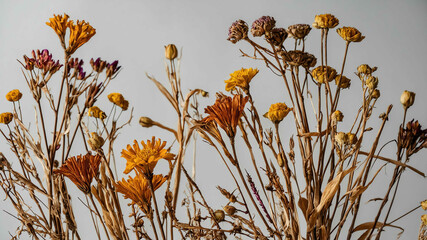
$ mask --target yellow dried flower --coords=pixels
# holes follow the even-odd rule
[[[335,82],[338,87],[338,83],[339,83],[339,87],[343,89],[349,88],[351,84],[351,80],[348,78],[344,76],[338,75],[337,75],[335,79]],[[341,81],[340,78],[340,76],[341,77]]]
[[[348,137],[346,133],[342,132],[338,132],[337,134],[336,132],[335,139],[335,140],[339,146],[343,146],[348,140],[347,137]]]
[[[330,82],[335,79],[337,73],[336,70],[329,66],[318,66],[318,67],[312,70],[312,75],[315,80],[320,83],[323,83]]]
[[[353,27],[343,27],[337,29],[337,33],[346,41],[351,42],[361,42],[365,37],[366,36],[362,36],[361,32],[355,28]]]
[[[103,145],[105,141],[104,139],[95,132],[92,132],[91,135],[92,135],[87,141],[92,150],[95,151],[99,150]]]
[[[124,99],[123,95],[119,93],[110,93],[108,96],[109,101],[118,106],[122,108],[124,111],[128,109],[129,103],[128,101]]]
[[[66,14],[62,15],[54,15],[54,17],[49,19],[50,22],[46,22],[46,24],[52,28],[60,38],[61,42],[64,42],[67,26],[69,16]]]
[[[410,91],[405,90],[402,94],[400,98],[400,101],[404,108],[406,109],[412,106],[414,102],[415,98],[415,93]]]
[[[80,47],[91,39],[96,33],[96,31],[88,22],[82,21],[77,20],[77,22],[75,25],[72,20],[67,23],[67,28],[68,26],[70,30],[69,45],[66,51],[67,51],[68,54],[72,54]]]
[[[166,46],[165,47],[165,55],[166,59],[170,60],[174,60],[177,56],[178,55],[178,51],[175,45],[174,44],[170,44]]]
[[[98,107],[97,106],[93,106],[88,109],[88,116],[98,118],[102,120],[106,118],[106,114]]]
[[[329,28],[335,28],[339,23],[339,21],[334,15],[330,14],[323,14],[319,15],[316,15],[315,18],[313,25],[313,27],[320,29]]]
[[[249,68],[249,69],[242,68],[241,70],[238,70],[230,74],[230,79],[226,80],[225,81],[226,85],[225,89],[227,90],[225,91],[231,91],[235,89],[235,87],[239,87],[246,92],[249,88],[249,84],[252,79],[259,71],[258,69]]]
[[[13,114],[9,112],[4,112],[6,113],[1,113],[0,116],[0,123],[7,124],[9,124],[13,119]]]
[[[290,108],[284,103],[275,103],[270,106],[269,110],[264,116],[271,120],[274,124],[279,123],[287,116],[290,111],[292,111],[292,108]]]
[[[427,214],[425,214],[421,216],[421,219],[424,226],[427,226]]]
[[[427,199],[425,200],[420,203],[420,204],[423,210],[427,210]]]
[[[17,89],[15,89],[11,91],[6,94],[6,99],[11,102],[19,101],[22,97],[22,93]]]
[[[338,122],[342,122],[343,120],[344,115],[343,115],[341,111],[337,110],[333,113],[333,119]]]
[[[377,88],[378,84],[378,78],[373,76],[370,76],[366,81],[366,85],[367,85],[369,89],[373,90]]]
[[[347,133],[347,137],[346,141],[348,142],[345,142],[349,145],[351,145],[356,144],[356,143],[358,139],[356,135],[357,134],[352,133],[348,132],[350,133]]]
[[[370,75],[371,74],[377,70],[377,67],[375,67],[371,68],[369,65],[365,64],[361,64],[359,67],[358,65],[357,72],[360,74]]]

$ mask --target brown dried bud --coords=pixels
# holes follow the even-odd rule
[[[351,133],[350,132],[345,135],[347,135],[347,139],[345,140],[347,140],[346,144],[351,145],[356,144],[358,139],[356,135],[357,134]]]
[[[343,115],[341,111],[337,110],[333,113],[333,117],[332,115],[333,119],[337,122],[342,122],[343,120],[344,115]]]
[[[277,160],[278,164],[280,167],[284,167],[285,163],[284,162],[284,158],[282,154],[280,153],[278,154],[277,155]]]
[[[228,214],[227,215],[231,216],[235,214],[236,210],[236,209],[235,207],[230,205],[225,205],[227,206],[223,207],[224,211]]]
[[[372,90],[372,95],[371,95],[373,99],[378,99],[380,96],[380,90],[376,89],[373,91]]]
[[[165,47],[165,55],[166,59],[170,60],[174,60],[178,55],[178,51],[175,45],[174,44],[170,44],[166,46]]]
[[[141,117],[139,121],[140,125],[143,127],[148,128],[153,126],[154,124],[154,122],[148,117]]]
[[[309,33],[311,29],[310,25],[306,24],[297,24],[289,26],[287,31],[289,35],[288,36],[293,38],[296,39],[304,39]]]
[[[203,90],[201,90],[200,95],[201,93],[202,97],[209,97],[209,92],[207,92]]]
[[[282,46],[283,42],[284,42],[288,35],[287,31],[285,29],[281,28],[273,28],[271,32],[271,33],[266,34],[266,38],[267,42],[273,44],[273,45],[278,47]]]
[[[377,88],[378,84],[378,78],[373,76],[369,77],[366,81],[366,84],[369,89],[373,90]]]
[[[400,101],[404,108],[406,109],[412,106],[414,102],[415,98],[415,94],[416,93],[405,90],[402,94],[400,98]]]
[[[245,39],[247,38],[248,30],[248,26],[246,22],[242,20],[237,20],[230,26],[227,40],[231,41],[234,44],[243,39]]]
[[[339,85],[339,87],[343,89],[349,88],[351,84],[351,80],[348,78],[344,76],[338,75],[337,75],[335,79],[335,82],[338,87],[338,83]]]
[[[224,220],[225,218],[225,212],[222,210],[216,210],[214,213],[214,217],[217,222],[220,222]]]
[[[360,74],[370,75],[375,71],[377,70],[377,67],[372,68],[368,65],[367,64],[363,64],[359,66],[358,65],[357,72]]]
[[[93,151],[96,151],[100,149],[103,145],[105,141],[104,140],[104,139],[95,132],[92,132],[91,135],[92,135],[87,141],[90,147]]]
[[[338,132],[337,134],[336,132],[335,139],[336,143],[340,146],[344,145],[347,141],[347,134],[343,132]]]

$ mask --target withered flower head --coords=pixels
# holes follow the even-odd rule
[[[369,89],[373,90],[377,88],[378,84],[378,77],[371,76],[366,80],[366,84]]]
[[[348,142],[348,135],[346,133],[342,132],[338,132],[337,134],[336,132],[335,139],[336,143],[340,146],[342,146],[346,143]]]
[[[135,169],[135,168],[142,171],[143,173],[148,175],[152,174],[153,170],[157,163],[160,159],[164,159],[170,161],[174,159],[175,155],[169,152],[169,150],[164,148],[166,145],[166,141],[161,142],[161,139],[156,140],[154,136],[153,136],[151,141],[147,139],[147,143],[141,141],[143,148],[141,149],[137,141],[135,139],[133,146],[127,144],[126,151],[124,148],[121,153],[123,158],[127,159],[126,167],[124,171],[125,175]]]
[[[101,136],[97,135],[99,134],[95,132],[92,132],[90,137],[87,142],[92,150],[95,151],[99,150],[103,145],[105,141],[104,140]]]
[[[231,41],[234,44],[243,39],[245,39],[247,38],[248,30],[248,26],[246,22],[242,20],[237,20],[230,26],[227,40]]]
[[[238,70],[230,74],[230,79],[223,81],[226,83],[225,90],[227,91],[231,91],[235,89],[237,87],[239,87],[246,92],[249,90],[249,84],[252,79],[259,71],[258,69],[249,68],[249,69],[242,68],[241,70]]]
[[[66,50],[68,54],[72,54],[80,47],[91,39],[96,33],[96,31],[88,22],[77,20],[77,21],[76,25],[73,21],[68,21],[67,26],[70,30],[69,44],[67,49]]]
[[[284,103],[275,103],[270,106],[269,110],[264,116],[271,120],[273,123],[277,124],[281,122],[288,114],[291,110],[292,112],[292,108],[290,108]]]
[[[91,57],[90,64],[91,65],[93,70],[98,73],[100,73],[105,69],[107,62],[100,59],[102,58],[99,57],[94,61],[93,57],[92,59]]]
[[[273,28],[270,34],[266,34],[266,39],[268,43],[270,43],[275,46],[278,47],[282,46],[283,42],[284,42],[288,35],[287,31],[283,28]]]
[[[414,102],[415,98],[415,93],[410,91],[405,90],[402,94],[400,98],[400,101],[404,108],[406,109],[412,106]]]
[[[225,218],[225,214],[223,210],[219,209],[220,210],[216,210],[214,213],[214,217],[217,222],[220,222],[224,220]]]
[[[316,15],[315,18],[313,25],[313,27],[320,29],[330,28],[334,28],[339,24],[339,20],[333,15],[331,14],[323,14],[319,15]]]
[[[98,107],[97,106],[93,106],[88,109],[88,116],[97,118],[102,120],[106,118],[106,114]]]
[[[420,203],[420,204],[423,210],[427,210],[427,199],[425,200]]]
[[[317,60],[314,56],[314,55],[298,50],[294,50],[296,51],[284,51],[280,52],[281,55],[283,60],[290,65],[295,66],[302,66],[306,68],[314,67],[317,62]]]
[[[142,127],[148,128],[153,126],[154,124],[153,120],[151,118],[147,117],[140,117],[140,118],[139,122]]]
[[[337,73],[336,70],[329,66],[318,66],[318,67],[312,70],[312,75],[315,80],[320,83],[323,83],[330,82],[335,79]]]
[[[63,65],[59,63],[59,60],[55,61],[52,57],[52,56],[47,49],[45,49],[41,51],[40,50],[34,51],[33,49],[32,53],[32,57],[34,58],[29,58],[26,56],[24,56],[26,63],[25,69],[31,70],[35,67],[41,70],[42,70],[42,74],[46,75],[47,73],[53,74],[59,70],[62,66]]]
[[[236,132],[236,128],[242,114],[244,110],[245,105],[248,100],[248,96],[244,97],[241,95],[234,95],[233,98],[227,96],[221,95],[223,96],[218,96],[214,105],[205,108],[205,113],[210,114],[201,121],[206,122],[214,122],[218,124],[226,133],[230,138],[234,138]]]
[[[121,68],[121,66],[118,66],[118,62],[120,61],[116,60],[114,61],[112,62],[114,63],[108,64],[107,64],[106,68],[106,73],[107,77],[112,78],[116,77],[115,76]]]
[[[99,171],[99,165],[102,159],[100,155],[92,155],[89,153],[83,156],[81,155],[75,156],[67,159],[63,165],[58,169],[54,169],[54,173],[61,174],[69,178],[80,190],[86,194],[90,194],[90,186],[92,181],[94,177],[98,175]]]
[[[165,55],[166,59],[170,60],[174,60],[178,55],[178,51],[176,46],[174,44],[170,44],[166,46],[165,47]]]
[[[306,24],[297,24],[289,26],[287,31],[289,35],[288,36],[293,38],[296,39],[304,39],[309,33],[311,29],[310,25]]]
[[[61,15],[55,15],[54,13],[54,17],[49,19],[50,22],[46,22],[46,24],[52,28],[60,38],[61,42],[64,42],[68,20],[69,16],[67,14]]]
[[[355,28],[351,27],[343,27],[337,29],[337,32],[345,41],[350,42],[360,42],[365,38],[360,32],[360,31]]]
[[[6,99],[11,102],[14,102],[19,101],[22,97],[22,93],[17,89],[13,89],[15,90],[12,90],[6,94]]]
[[[378,89],[374,89],[376,90],[372,91],[371,95],[373,99],[378,99],[380,96],[380,90]]]
[[[427,226],[427,214],[423,214],[421,217],[422,223],[424,226]]]
[[[231,216],[235,214],[236,210],[236,209],[235,207],[230,205],[227,205],[223,207],[223,209],[227,214],[227,215]]]
[[[344,116],[342,112],[338,110],[337,110],[333,113],[332,117],[334,121],[335,120],[337,122],[342,122],[344,117]]]
[[[83,71],[83,67],[84,61],[77,58],[71,58],[68,62],[68,69],[69,73],[73,68],[74,71],[72,75],[74,78],[74,76],[79,80],[84,80],[86,75],[86,72]]]
[[[124,111],[128,109],[129,103],[128,101],[124,99],[123,95],[119,93],[110,93],[108,96],[109,101],[118,106],[122,108]]]
[[[149,183],[147,179],[141,174],[137,174],[133,179],[130,175],[128,180],[123,179],[114,184],[117,192],[123,193],[125,199],[132,199],[131,205],[137,204],[144,213],[146,214],[150,213],[151,209],[151,197],[152,197]],[[154,191],[161,187],[163,183],[167,180],[167,177],[163,177],[163,175],[154,175],[151,181],[152,181],[153,189]]]
[[[407,149],[407,152],[409,156],[417,152],[421,149],[425,147],[427,147],[427,129],[422,129],[422,128],[418,121],[411,120],[411,121],[406,124],[406,128],[400,127],[398,138],[398,145],[403,148]]]
[[[352,145],[356,144],[358,139],[356,135],[356,134],[350,132],[345,135],[347,135],[346,142],[347,145]]]
[[[254,37],[259,37],[271,31],[275,26],[276,21],[275,20],[273,17],[268,16],[264,16],[254,21],[252,25],[251,32]]]
[[[13,114],[9,112],[3,112],[5,113],[1,113],[0,116],[0,123],[6,124],[6,125],[10,123],[13,119]]]
[[[358,66],[357,71],[359,74],[370,75],[375,71],[377,70],[377,67],[375,67],[371,68],[369,65],[365,64],[360,64],[362,65]]]
[[[339,87],[345,89],[349,88],[351,84],[351,80],[348,78],[344,76],[338,75],[335,78],[335,84],[338,86],[339,83]]]

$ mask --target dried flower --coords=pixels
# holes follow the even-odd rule
[[[269,110],[264,116],[271,120],[273,123],[277,124],[281,122],[288,114],[289,112],[293,110],[293,109],[288,107],[285,103],[275,103],[270,106]]]
[[[317,60],[314,55],[298,50],[294,50],[296,51],[284,51],[280,52],[280,56],[281,55],[283,60],[290,65],[295,66],[303,66],[304,68],[308,68],[316,66]]]
[[[316,15],[315,18],[313,25],[313,27],[320,29],[330,28],[334,28],[339,24],[339,20],[333,15],[329,14],[323,14],[319,15]]]
[[[320,83],[323,83],[330,82],[335,79],[337,73],[336,70],[329,66],[318,66],[318,67],[312,70],[312,75],[315,80]]]
[[[377,70],[377,67],[375,67],[371,68],[369,65],[365,64],[360,64],[362,65],[358,66],[357,71],[359,74],[370,75]]]
[[[141,117],[139,121],[140,125],[143,127],[148,128],[152,126],[153,126],[153,120],[151,118],[147,117]]]
[[[6,94],[6,99],[11,102],[14,102],[19,101],[22,97],[22,93],[17,89],[13,89],[15,90],[12,90]]]
[[[95,151],[99,150],[103,145],[105,141],[102,137],[97,134],[99,133],[93,132],[90,134],[92,135],[87,141],[92,150]]]
[[[348,142],[347,136],[348,137],[346,133],[342,132],[338,132],[337,134],[336,132],[335,139],[335,140],[339,146],[343,146],[346,142]]]
[[[356,135],[357,134],[351,133],[350,132],[346,134],[347,136],[346,143],[347,145],[351,145],[356,144],[358,139]]]
[[[234,44],[239,41],[247,38],[248,30],[248,26],[246,22],[242,20],[238,20],[234,22],[233,23],[229,28],[229,32],[227,40],[231,41]]]
[[[297,24],[289,26],[287,31],[289,35],[288,36],[293,38],[296,39],[303,39],[308,35],[311,30],[311,29],[310,25],[306,24]]]
[[[143,147],[141,150],[136,140],[134,140],[133,146],[127,144],[127,148],[122,150],[121,154],[123,158],[127,159],[126,167],[124,171],[125,174],[129,173],[135,168],[140,170],[146,174],[152,174],[153,170],[157,163],[160,159],[164,159],[170,161],[174,159],[175,155],[169,152],[169,150],[164,148],[166,144],[166,141],[161,142],[161,139],[156,140],[154,136],[153,136],[151,141],[147,139],[147,143],[140,141]]]
[[[332,116],[335,121],[338,122],[342,122],[344,117],[344,116],[341,111],[337,110],[333,113],[333,116]]]
[[[345,41],[350,42],[360,42],[365,38],[360,32],[360,31],[355,28],[351,27],[343,27],[337,29],[337,32]]]
[[[275,26],[276,21],[275,20],[273,17],[268,16],[264,16],[254,21],[252,25],[251,33],[252,33],[254,37],[259,37],[271,31]]]
[[[110,64],[107,64],[106,68],[107,68],[106,70],[106,74],[108,78],[114,78],[115,76],[121,68],[121,66],[118,66],[118,60],[117,60]]]
[[[380,96],[380,90],[379,89],[375,89],[374,92],[373,90],[371,95],[373,99],[378,99]]]
[[[174,44],[170,44],[166,46],[165,47],[165,55],[166,59],[170,60],[174,60],[178,55],[178,51],[175,45]]]
[[[68,20],[69,16],[67,14],[61,15],[55,15],[54,13],[54,17],[49,19],[50,22],[46,22],[46,24],[52,28],[60,38],[61,42],[64,42]]]
[[[84,61],[77,58],[71,58],[68,62],[68,71],[71,71],[69,70],[74,69],[74,73],[72,75],[73,77],[76,76],[78,80],[84,80],[86,75],[86,72],[83,71],[83,67]]]
[[[235,214],[236,210],[236,208],[235,207],[230,205],[227,205],[223,207],[223,209],[227,215],[231,216]]]
[[[427,214],[425,214],[421,216],[422,224],[425,226],[427,226]]]
[[[369,89],[373,90],[377,88],[378,84],[378,78],[373,76],[371,76],[366,80],[366,84]]]
[[[248,100],[248,96],[244,97],[241,95],[236,95],[232,98],[227,96],[221,95],[223,96],[218,96],[214,105],[205,108],[205,113],[210,114],[201,121],[206,122],[214,122],[218,124],[226,133],[230,138],[234,138],[236,131],[236,127],[244,110],[244,106]]]
[[[0,116],[0,123],[6,124],[6,125],[10,123],[13,119],[13,114],[9,112],[3,112],[5,113],[1,113]]]
[[[32,53],[32,57],[34,58],[29,58],[25,55],[24,57],[26,64],[25,68],[28,70],[33,70],[34,68],[35,67],[41,70],[43,75],[49,74],[47,73],[53,74],[59,70],[62,66],[62,63],[61,65],[57,59],[56,63],[55,61],[52,57],[52,56],[47,49],[45,49],[41,51],[40,50],[34,51],[33,49]]]
[[[128,180],[123,179],[114,184],[116,188],[116,191],[122,193],[126,199],[132,199],[131,205],[137,204],[144,213],[146,214],[150,213],[151,209],[151,197],[152,197],[149,183],[147,179],[141,174],[136,174],[135,178],[129,177]],[[152,185],[154,191],[161,187],[163,183],[167,180],[167,177],[163,177],[163,175],[154,175],[152,179]]]
[[[405,90],[402,94],[400,98],[400,101],[404,108],[406,109],[412,106],[414,102],[415,98],[415,93],[410,91]]]
[[[335,77],[335,82],[338,87],[338,83],[339,85],[339,87],[343,89],[349,88],[351,84],[351,80],[348,78],[344,76],[338,75]]]
[[[230,79],[223,81],[227,84],[226,85],[225,87],[226,91],[231,91],[235,89],[235,87],[239,87],[246,92],[249,90],[249,84],[252,79],[259,71],[258,69],[249,68],[249,69],[242,68],[241,70],[238,70],[230,74]]]
[[[90,186],[92,181],[94,177],[98,175],[99,171],[99,165],[102,159],[100,155],[92,155],[89,153],[83,156],[81,155],[75,156],[67,159],[63,165],[58,169],[54,169],[54,173],[61,174],[69,178],[80,190],[86,194],[90,194]]]
[[[93,57],[92,59],[91,57],[90,64],[91,65],[93,70],[98,73],[100,73],[105,69],[107,62],[100,59],[102,58],[99,57],[94,61]]]
[[[128,101],[124,99],[123,95],[119,93],[110,93],[108,96],[109,101],[118,106],[122,108],[124,111],[128,109],[129,103]]]
[[[225,219],[225,215],[224,211],[219,209],[220,210],[216,210],[214,213],[214,217],[217,222],[220,222],[224,220]]]
[[[425,200],[420,203],[420,204],[423,210],[427,210],[427,199]]]
[[[106,118],[106,114],[98,107],[97,106],[93,106],[88,109],[88,116],[97,118],[102,120]]]
[[[267,42],[272,44],[273,45],[278,47],[282,46],[283,42],[284,42],[288,35],[287,31],[283,28],[273,28],[270,34],[266,34],[266,38]]]
[[[96,33],[96,31],[88,22],[82,21],[77,20],[77,23],[75,24],[71,21],[67,22],[67,26],[70,30],[69,45],[67,49],[66,50],[68,54],[72,54],[80,47],[91,39]]]
[[[427,137],[427,129],[422,129],[422,128],[418,121],[411,120],[406,124],[406,128],[400,126],[398,138],[398,145],[403,148],[407,149],[407,152],[409,156],[423,148],[426,147]]]

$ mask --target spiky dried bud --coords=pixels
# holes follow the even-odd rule
[[[178,55],[178,51],[176,46],[174,44],[170,44],[166,46],[165,47],[165,55],[166,59],[170,60],[174,60]]]
[[[220,210],[216,210],[214,213],[214,217],[217,222],[220,222],[224,220],[225,218],[225,213],[224,211],[219,209]]]
[[[224,210],[227,215],[231,216],[235,214],[236,210],[236,209],[235,207],[230,205],[225,205],[227,206],[223,207]]]
[[[253,22],[251,32],[254,37],[259,37],[263,35],[267,32],[270,32],[275,26],[276,21],[275,20],[273,17],[268,16],[264,16],[258,19]]]
[[[233,43],[234,44],[243,39],[245,39],[247,38],[248,30],[248,26],[246,22],[242,20],[238,20],[234,22],[233,23],[229,28],[229,32],[227,40]]]
[[[142,127],[147,128],[151,127],[153,126],[153,122],[151,118],[147,117],[140,117],[140,118],[139,122]]]
[[[406,109],[412,106],[414,102],[415,98],[415,93],[410,91],[405,90],[402,94],[400,98],[400,101],[404,108]]]

